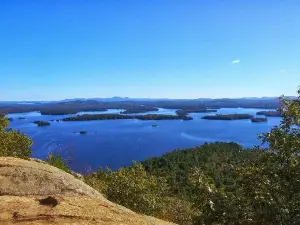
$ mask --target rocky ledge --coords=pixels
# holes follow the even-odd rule
[[[64,224],[98,224],[117,225],[121,224],[126,225],[171,225],[172,223],[167,222],[148,216],[138,214],[126,208],[109,201],[101,194],[80,180],[69,174],[57,168],[51,166],[40,161],[26,160],[8,157],[0,157],[0,224]]]

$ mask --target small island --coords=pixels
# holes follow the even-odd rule
[[[186,116],[190,113],[207,113],[216,112],[219,110],[211,109],[179,109],[181,110],[177,110],[176,113],[179,116]]]
[[[152,124],[152,127],[157,127],[159,125],[155,124]]]
[[[192,120],[192,117],[185,116],[171,115],[154,114],[146,114],[148,115],[144,115],[134,116],[134,119],[145,120]]]
[[[20,117],[17,119],[21,120],[25,120],[27,118],[23,117]]]
[[[38,125],[39,126],[48,126],[51,124],[49,122],[45,121],[34,121],[33,123]]]
[[[237,120],[252,119],[253,117],[252,115],[248,114],[217,114],[215,115],[207,115],[203,117],[202,118],[202,119],[213,120]]]
[[[83,135],[87,134],[87,131],[83,131],[75,132],[74,130],[74,134],[79,134]]]
[[[130,108],[120,113],[123,114],[130,114],[141,113],[145,113],[153,111],[153,112],[155,111],[159,111],[159,109],[154,107],[138,107],[134,108]]]
[[[281,117],[281,112],[277,111],[260,111],[255,114],[259,115],[263,115],[269,117]]]
[[[109,120],[128,119],[149,120],[192,120],[192,117],[185,116],[171,115],[152,114],[142,115],[130,115],[112,114],[82,114],[84,115],[80,115],[69,117],[62,119],[62,120],[66,122],[73,121],[82,121],[101,120]]]
[[[251,122],[255,123],[266,122],[267,122],[267,118],[261,117],[262,118],[259,117],[255,117],[257,118],[253,118],[252,117]]]

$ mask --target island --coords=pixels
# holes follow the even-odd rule
[[[100,120],[109,120],[128,119],[149,120],[192,120],[192,117],[185,116],[171,115],[152,114],[142,115],[130,115],[112,114],[82,114],[84,115],[80,115],[69,117],[63,119],[61,120],[66,122],[73,121],[81,121]]]
[[[27,118],[23,117],[20,117],[17,119],[21,120],[25,120]]]
[[[177,110],[176,113],[178,116],[186,116],[190,113],[207,113],[216,112],[219,110],[213,109],[183,109],[185,110],[181,109],[179,110]]]
[[[260,111],[255,114],[259,115],[263,115],[269,117],[281,117],[281,112],[279,111]]]
[[[80,131],[79,134],[85,135],[86,133],[87,135],[87,131]]]
[[[39,126],[48,126],[51,124],[49,122],[43,121],[34,121],[33,123],[38,125]]]
[[[248,114],[218,114],[214,115],[207,115],[202,117],[202,119],[213,120],[237,120],[252,119],[253,117],[252,115]]]
[[[267,118],[263,117],[255,117],[257,118],[253,118],[252,117],[251,122],[256,123],[263,122],[267,122]]]
[[[130,108],[120,113],[123,114],[128,114],[143,113],[154,111],[159,111],[159,109],[154,107],[148,107],[142,106],[144,107],[138,107]]]
[[[142,115],[134,116],[134,119],[145,120],[192,120],[192,117],[185,116],[171,115],[154,114],[149,114],[145,115]]]
[[[78,115],[64,118],[61,120],[65,122],[74,121],[82,121],[99,120],[108,120],[125,119],[133,119],[133,117],[132,116],[128,116],[117,114],[84,114],[82,115]]]

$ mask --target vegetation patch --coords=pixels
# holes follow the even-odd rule
[[[54,166],[68,173],[71,173],[71,171],[68,166],[66,162],[64,160],[61,155],[55,154],[51,154],[53,153],[49,154],[46,160],[44,161],[50,165]]]
[[[31,139],[22,133],[18,131],[11,129],[7,129],[9,122],[7,118],[6,118],[4,114],[0,115],[0,157],[16,157],[20,158],[27,159],[31,156],[31,147],[32,143]]]
[[[252,117],[251,122],[257,123],[262,122],[267,122],[268,120],[269,119],[265,118],[255,117],[257,118],[253,118]]]
[[[203,108],[205,109],[193,109],[177,110],[176,113],[178,116],[186,116],[190,113],[209,113],[216,112],[219,110],[213,109],[209,109]]]
[[[45,121],[34,121],[33,123],[38,125],[39,126],[48,126],[51,124],[49,122]]]

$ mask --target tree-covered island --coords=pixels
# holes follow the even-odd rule
[[[267,118],[263,117],[259,118],[261,117],[255,117],[257,118],[253,118],[252,117],[251,122],[255,123],[266,122],[268,121]]]
[[[176,114],[179,116],[186,116],[190,113],[209,113],[216,112],[219,110],[213,109],[208,109],[205,108],[201,109],[184,109],[186,110],[181,109],[176,111]]]
[[[281,117],[281,112],[279,111],[260,111],[255,114],[259,115],[263,115],[269,117]]]
[[[252,119],[253,117],[253,116],[249,114],[218,114],[214,115],[207,115],[202,117],[202,119],[213,120],[235,120]]]
[[[154,107],[146,106],[140,106],[138,107],[134,107],[124,110],[126,111],[121,112],[121,114],[128,114],[143,113],[152,112],[159,111],[159,109]]]
[[[48,126],[51,124],[49,122],[45,121],[34,121],[33,123],[39,126]]]
[[[112,114],[86,114],[82,115],[79,115],[65,118],[62,120],[66,122],[71,121],[82,121],[101,120],[111,120],[126,119],[130,119],[149,120],[192,120],[192,117],[185,116],[171,115],[150,114],[144,115],[130,115]]]

